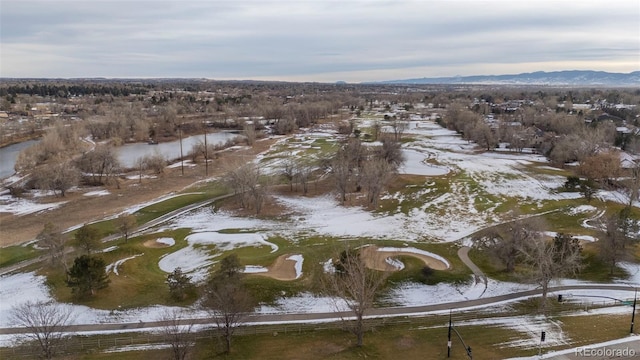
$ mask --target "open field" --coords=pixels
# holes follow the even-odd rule
[[[310,192],[303,196],[299,187],[289,188],[284,180],[275,181],[261,216],[240,208],[235,197],[179,214],[127,240],[117,239],[103,244],[102,257],[108,265],[110,286],[88,300],[77,301],[66,286],[63,272],[46,266],[0,277],[0,318],[7,319],[11,307],[25,298],[69,303],[79,314],[74,324],[93,324],[156,321],[163,310],[179,307],[193,311],[193,318],[205,316],[198,303],[197,294],[178,302],[170,299],[165,281],[167,274],[179,266],[201,290],[223,256],[237,254],[246,274],[244,281],[261,303],[254,311],[259,314],[312,313],[335,311],[346,307],[321,291],[320,280],[346,247],[364,247],[361,251],[369,268],[390,273],[389,281],[376,300],[376,306],[412,306],[470,300],[537,288],[514,274],[506,274],[487,253],[472,248],[470,257],[489,278],[483,282],[458,257],[459,248],[472,245],[471,236],[479,231],[503,225],[522,217],[539,217],[546,220],[548,237],[563,231],[583,241],[586,266],[577,279],[561,279],[558,284],[587,283],[621,283],[630,288],[610,295],[629,297],[629,290],[639,284],[638,246],[631,247],[631,255],[608,276],[605,265],[595,256],[594,244],[603,231],[599,218],[622,207],[611,200],[615,192],[601,190],[589,203],[577,192],[565,192],[562,188],[568,172],[551,168],[541,155],[506,152],[480,152],[476,146],[429,120],[411,120],[405,136],[411,139],[402,145],[407,160],[375,209],[367,208],[363,193],[351,192],[344,207],[330,190],[332,183],[321,174],[312,184]],[[442,315],[435,323],[412,319],[404,323],[382,324],[366,335],[366,346],[354,349],[352,338],[333,328],[308,330],[283,334],[277,330],[237,338],[230,359],[259,358],[389,358],[394,357],[417,358],[426,353],[443,359],[446,355]],[[38,220],[22,215],[3,215],[3,230],[13,234],[6,244],[29,238],[43,221],[53,221],[70,228],[86,221],[103,220],[96,224],[105,235],[115,232],[111,216],[122,212],[135,213],[139,225],[191,204],[228,192],[215,177],[203,182],[201,165],[183,177],[171,169],[162,181],[150,181],[141,185],[126,184],[91,203],[102,207],[82,212],[92,198],[76,194],[57,209],[36,213]],[[615,325],[593,335],[579,329],[597,317],[559,314],[549,318],[508,314],[510,319],[479,321],[460,319],[460,333],[474,345],[474,356],[481,358],[534,355],[537,350],[533,333],[544,327],[556,341],[549,350],[625,336]],[[334,149],[337,133],[326,125],[305,133],[266,140],[252,151],[264,174],[278,175],[283,161],[294,154],[310,161],[321,158]],[[42,250],[16,245],[6,248],[0,261],[5,266],[40,254]],[[158,349],[143,352],[81,355],[77,358],[92,359],[158,356]],[[208,340],[197,343],[198,359],[218,356]],[[623,324],[624,318],[604,313],[612,324]],[[286,350],[294,343],[304,351]],[[454,358],[464,358],[458,346]],[[633,208],[632,218],[638,219],[638,208]],[[159,196],[171,190],[178,196]],[[425,276],[425,264],[431,269]]]

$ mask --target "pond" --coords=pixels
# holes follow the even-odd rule
[[[148,155],[153,155],[158,154],[169,160],[180,158],[180,141],[176,140],[169,142],[156,144],[152,145],[145,143],[126,144],[115,149],[122,166],[128,168],[134,167],[137,160],[142,157]],[[207,134],[207,141],[208,145],[217,145],[222,144],[240,135],[228,132],[218,132]],[[197,135],[183,138],[182,142],[183,154],[186,156],[195,144],[200,142],[204,143],[204,135]]]
[[[15,173],[14,167],[19,153],[24,149],[29,147],[39,142],[41,140],[30,140],[23,142],[19,143],[0,148],[0,179],[3,179],[9,177]]]
[[[140,143],[126,144],[114,149],[123,167],[129,168],[134,167],[137,159],[144,156],[158,154],[169,160],[180,158],[180,140],[152,145],[145,143]],[[14,168],[19,152],[33,145],[37,144],[40,140],[31,140],[0,148],[0,180],[9,177],[15,173]],[[207,143],[213,145],[225,144],[223,143],[240,135],[227,132],[219,132],[207,134]],[[187,155],[194,145],[200,142],[204,142],[204,135],[197,135],[184,138],[182,141],[183,145],[183,154]]]

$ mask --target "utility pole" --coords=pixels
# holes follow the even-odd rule
[[[208,155],[207,136],[207,124],[205,121],[204,133],[204,137],[205,155],[205,174],[207,178],[208,176]]]
[[[181,123],[178,128],[179,128],[179,133],[180,147],[180,151],[181,169],[181,173],[183,177],[184,175],[184,164],[183,153],[182,134],[182,126],[183,124]]]
[[[449,320],[448,332],[447,351],[447,358],[449,358],[451,353],[452,341],[451,342],[452,324],[452,314],[450,309]]]
[[[635,288],[634,297],[633,307],[631,320],[630,333],[633,334],[634,332],[634,324],[636,308],[637,298],[637,288]]]

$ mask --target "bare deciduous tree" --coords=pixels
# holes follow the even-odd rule
[[[66,260],[66,253],[65,249],[66,237],[53,223],[47,222],[44,226],[43,230],[36,237],[40,246],[48,249],[48,251],[52,265],[60,265],[66,273],[68,270],[68,266]]]
[[[96,148],[83,154],[76,162],[77,165],[80,170],[87,174],[92,184],[104,184],[109,183],[110,179],[120,170],[120,163],[116,154],[112,147],[104,145],[98,145]]]
[[[143,162],[145,170],[146,169],[152,170],[155,174],[162,174],[167,164],[167,160],[160,154],[150,154],[143,157]]]
[[[295,175],[296,162],[292,154],[289,152],[284,154],[284,158],[281,163],[281,172],[282,176],[286,179],[290,186],[290,191],[293,191],[293,182]]]
[[[363,186],[367,192],[368,204],[374,208],[377,208],[380,196],[383,190],[395,173],[392,165],[386,161],[381,159],[372,159],[365,162],[362,171],[362,175],[361,177]]]
[[[256,127],[254,122],[245,122],[243,126],[243,129],[246,141],[248,146],[253,146],[257,137],[257,132]]]
[[[252,162],[243,164],[235,163],[230,165],[228,170],[224,178],[226,184],[233,189],[235,194],[239,196],[242,207],[248,209],[252,208],[259,214],[266,195],[266,187],[265,180],[261,177],[261,172],[257,165]]]
[[[617,264],[627,255],[625,250],[630,239],[629,235],[633,220],[627,216],[628,210],[623,209],[620,213],[607,216],[604,220],[604,224],[602,224],[605,229],[605,234],[597,243],[599,250],[599,256],[601,260],[608,264],[610,273],[613,274]]]
[[[580,164],[579,170],[582,175],[590,179],[598,181],[606,185],[610,183],[612,179],[615,179],[621,176],[622,170],[619,153],[616,151],[610,150],[612,151],[601,152],[585,158]]]
[[[242,283],[242,276],[241,267],[238,258],[234,254],[226,257],[220,262],[220,266],[207,286],[204,305],[211,315],[224,341],[224,349],[225,353],[230,353],[232,338],[237,327],[245,321],[247,315],[253,310],[254,302],[250,294]]]
[[[402,150],[400,142],[386,138],[382,140],[382,146],[375,149],[374,154],[376,158],[384,160],[391,165],[394,170],[396,170],[402,166],[406,160]]]
[[[125,242],[128,241],[128,238],[135,229],[137,225],[137,220],[135,215],[131,214],[122,214],[118,216],[117,221],[118,231],[125,237]]]
[[[314,167],[309,163],[303,159],[296,162],[295,169],[294,180],[302,186],[304,196],[308,193],[308,187],[309,183]]]
[[[25,337],[37,343],[39,347],[40,357],[46,359],[52,359],[58,352],[65,340],[68,327],[72,321],[72,313],[71,308],[52,302],[43,302],[45,301],[33,302],[30,301],[13,307],[10,314],[11,320],[15,325],[26,328]]]
[[[394,139],[396,141],[400,141],[405,130],[407,126],[407,124],[405,121],[396,119],[394,118],[391,123],[392,131],[393,129]]]
[[[357,346],[363,346],[363,339],[366,328],[364,321],[364,316],[369,309],[373,308],[375,299],[385,283],[388,276],[387,273],[374,270],[368,269],[358,250],[350,249],[346,249],[340,254],[339,259],[335,264],[336,272],[332,274],[326,274],[324,282],[324,288],[329,295],[338,297],[355,315],[355,319],[350,325],[350,331],[357,337]]]
[[[540,306],[541,310],[545,310],[546,306],[548,291],[551,282],[564,276],[574,275],[582,268],[581,248],[577,240],[559,233],[553,241],[547,241],[540,235],[537,239],[533,239],[524,243],[521,249],[526,263],[530,264],[530,270],[528,274],[530,280],[540,285],[542,292],[542,296]]]
[[[55,193],[63,197],[67,194],[65,193],[74,186],[78,185],[80,177],[80,172],[68,161],[58,161],[53,163],[45,165],[37,172],[34,175],[35,182],[38,187],[45,190],[51,190]]]
[[[335,157],[331,161],[331,171],[334,182],[340,196],[341,202],[344,206],[346,199],[346,195],[348,191],[350,178],[351,176],[351,171],[348,154],[342,149],[337,152]]]
[[[193,332],[194,323],[188,318],[184,312],[175,310],[169,312],[169,310],[162,314],[160,321],[164,324],[161,328],[161,332],[165,339],[165,341],[171,345],[172,355],[172,360],[186,360],[190,350],[195,344],[195,340]]]

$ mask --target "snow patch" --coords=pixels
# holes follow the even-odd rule
[[[243,272],[246,273],[265,273],[269,271],[268,268],[262,266],[254,265],[247,265],[246,267],[245,265]]]
[[[286,258],[286,260],[291,260],[295,261],[295,265],[296,275],[295,279],[299,279],[302,275],[302,267],[304,259],[302,255],[298,254],[294,255],[292,255]]]
[[[417,254],[433,258],[442,262],[450,269],[450,263],[443,257],[439,255],[423,250],[412,247],[396,248],[398,247],[381,247],[377,249],[380,252],[404,252]]]
[[[166,237],[162,237],[157,239],[156,238],[156,242],[160,244],[163,244],[169,246],[169,247],[175,245],[175,240],[172,238]]]
[[[114,274],[119,276],[118,267],[122,265],[123,263],[127,261],[143,255],[144,255],[142,252],[141,254],[137,254],[123,259],[118,260],[106,266],[105,270],[107,274],[112,271],[113,271]]]

